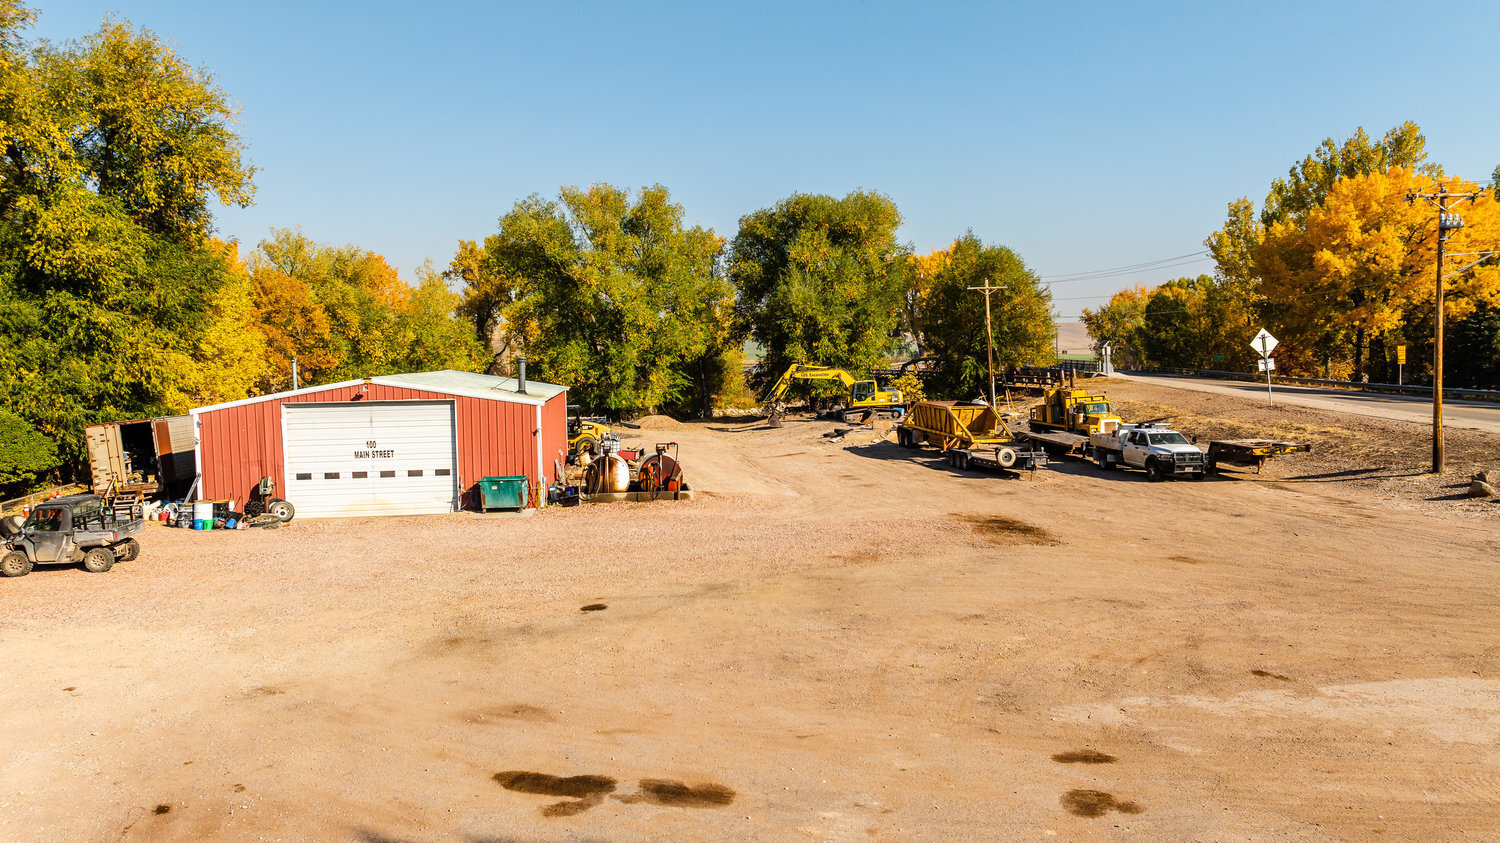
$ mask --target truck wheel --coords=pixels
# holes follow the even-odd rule
[[[1095,460],[1100,468],[1107,471],[1113,468],[1106,454],[1101,451],[1096,451],[1095,456]]]
[[[33,567],[32,561],[23,552],[11,551],[0,558],[0,576],[9,577],[21,577],[29,573]]]
[[[129,538],[113,547],[112,550],[116,557],[116,561],[129,562],[138,558],[140,549],[139,543],[134,538]]]
[[[273,499],[266,505],[266,513],[274,516],[283,522],[289,522],[294,517],[295,511],[293,505],[286,501],[281,499]]]
[[[84,556],[82,562],[82,568],[91,573],[103,573],[109,571],[114,564],[115,560],[114,554],[106,547],[96,547],[89,550]]]
[[[1165,474],[1157,460],[1153,459],[1147,461],[1145,468],[1148,480],[1152,482],[1159,482],[1165,480]]]

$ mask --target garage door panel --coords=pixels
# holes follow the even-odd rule
[[[299,517],[442,513],[455,510],[457,501],[453,402],[376,402],[353,404],[283,404],[285,470],[287,478],[287,497],[297,508]]]

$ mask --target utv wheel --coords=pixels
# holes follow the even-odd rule
[[[1145,467],[1148,480],[1152,482],[1159,482],[1165,480],[1165,474],[1157,460],[1149,460]]]
[[[289,522],[294,517],[295,511],[293,505],[286,501],[281,499],[273,499],[266,505],[266,513],[274,516],[283,522]]]
[[[11,551],[0,558],[0,576],[9,577],[23,577],[33,569],[33,563],[24,553],[17,551]]]
[[[130,538],[114,546],[112,550],[116,556],[116,560],[122,562],[129,562],[134,560],[139,557],[140,548],[139,544],[135,539]]]
[[[87,552],[83,557],[82,564],[83,569],[91,573],[103,573],[109,571],[114,564],[115,560],[114,554],[106,547],[95,547]]]

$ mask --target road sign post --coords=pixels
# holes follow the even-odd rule
[[[1271,373],[1274,369],[1274,362],[1270,356],[1278,344],[1278,340],[1268,332],[1264,327],[1250,340],[1251,348],[1261,354],[1260,369],[1266,373],[1269,406],[1274,407]]]
[[[1398,374],[1398,386],[1404,385],[1404,366],[1406,359],[1406,346],[1403,344],[1397,346]]]

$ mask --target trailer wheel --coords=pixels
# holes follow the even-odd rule
[[[1017,452],[1011,448],[1006,447],[998,449],[996,456],[998,464],[1003,468],[1009,469],[1015,466],[1018,458]]]
[[[106,547],[96,547],[89,550],[82,559],[82,568],[91,573],[103,573],[109,571],[114,564],[115,560],[114,554]]]
[[[956,468],[963,471],[969,470],[970,456],[968,453],[960,451],[953,451],[953,461]]]
[[[272,499],[267,505],[265,513],[276,516],[281,522],[289,522],[294,517],[295,511],[293,505],[282,499]]]
[[[134,538],[129,538],[124,541],[114,546],[112,550],[115,554],[117,561],[128,562],[135,560],[139,556],[140,548],[139,544]]]
[[[1165,475],[1157,459],[1151,459],[1147,461],[1145,468],[1148,480],[1152,482],[1159,482],[1165,480]]]
[[[0,576],[11,578],[25,576],[33,569],[33,563],[25,553],[17,551],[11,551],[0,558]]]

